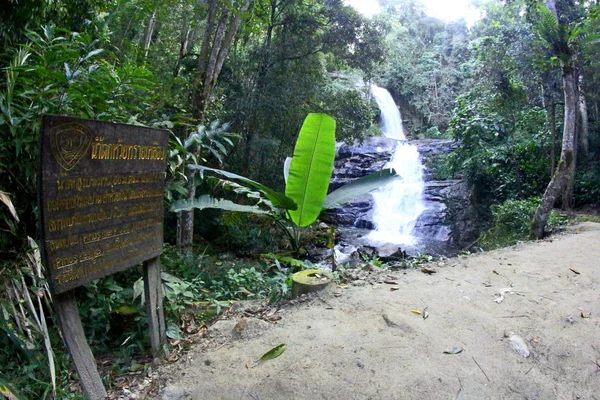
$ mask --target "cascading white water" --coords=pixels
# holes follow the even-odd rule
[[[422,198],[425,184],[423,178],[423,167],[417,148],[407,142],[403,131],[400,112],[389,92],[385,89],[372,84],[371,91],[381,111],[382,123],[382,130],[385,136],[398,141],[394,154],[385,168],[393,168],[402,178],[391,183],[373,193],[374,203],[373,219],[376,229],[369,236],[370,240],[379,242],[399,244],[414,244],[416,240],[411,234],[415,226],[418,217],[426,208]]]

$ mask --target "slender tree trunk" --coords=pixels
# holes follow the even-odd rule
[[[232,44],[233,40],[239,29],[243,12],[247,9],[250,3],[248,0],[242,8],[236,12],[232,19],[230,15],[230,10],[226,8],[222,10],[215,29],[215,23],[217,16],[218,0],[209,0],[209,8],[205,33],[202,43],[198,63],[198,73],[193,94],[194,110],[194,115],[201,123],[204,118],[207,104],[222,68],[225,59]],[[180,246],[186,254],[191,251],[193,239],[194,211],[186,211],[182,213],[180,231],[181,242]],[[194,173],[190,172],[187,174],[188,180],[188,199],[193,199],[196,194],[196,187],[194,183]],[[196,152],[197,158],[200,159],[199,154],[201,148],[197,147],[190,150]]]
[[[154,10],[148,22],[148,23],[144,38],[144,58],[148,58],[149,49],[154,31],[156,20],[156,10]]]
[[[575,176],[577,159],[578,147],[578,140],[580,128],[578,121],[580,120],[580,114],[578,108],[576,108],[575,125],[575,132],[573,140],[573,160],[568,171],[568,177],[565,184],[565,189],[563,193],[562,200],[562,209],[566,211],[572,210],[573,206],[573,195]],[[578,92],[574,95],[578,98]]]
[[[191,252],[193,243],[194,221],[194,210],[181,212],[181,217],[179,220],[180,224],[179,229],[180,247],[184,253],[188,254]],[[192,172],[187,172],[186,175],[188,180],[187,187],[188,191],[187,198],[189,200],[194,199],[196,194],[196,187],[194,182],[195,174]]]
[[[537,209],[530,228],[530,239],[538,239],[542,237],[551,211],[558,197],[562,194],[564,189],[567,185],[570,178],[570,172],[575,159],[574,149],[575,145],[576,111],[577,107],[576,82],[576,71],[572,65],[563,65],[564,116],[564,124],[561,157],[557,167]]]
[[[551,175],[554,175],[556,166],[556,102],[553,96],[551,99],[551,112],[550,119],[551,141]]]
[[[584,91],[583,86],[583,76],[580,74],[578,83],[579,97],[579,103],[578,101],[581,127],[580,131],[580,139],[583,156],[587,159],[589,155],[589,126],[588,109]]]
[[[173,73],[174,77],[178,76],[180,72],[183,60],[187,52],[190,41],[191,34],[191,30],[188,23],[188,11],[186,6],[184,4],[181,26],[180,41],[180,45],[177,62]]]

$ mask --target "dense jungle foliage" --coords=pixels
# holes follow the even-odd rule
[[[408,134],[414,138],[450,138],[458,140],[458,151],[434,160],[437,177],[463,177],[470,185],[485,239],[506,244],[528,238],[530,222],[555,172],[562,167],[561,146],[565,116],[574,113],[574,163],[556,204],[567,210],[596,209],[600,203],[600,6],[598,1],[559,0],[551,11],[542,0],[489,0],[476,2],[482,17],[470,27],[465,20],[445,21],[426,16],[425,7],[415,0],[380,0],[383,12],[368,19],[340,0],[8,0],[0,9],[0,362],[0,398],[83,398],[57,329],[39,255],[39,214],[37,209],[38,145],[41,115],[52,114],[138,124],[170,130],[171,137],[165,198],[165,252],[162,258],[169,339],[177,340],[236,299],[269,298],[274,302],[287,296],[290,281],[286,267],[298,268],[311,262],[286,257],[292,249],[300,259],[302,242],[293,249],[284,240],[274,219],[219,210],[168,212],[175,200],[194,200],[205,194],[244,201],[249,193],[230,180],[198,180],[187,167],[192,164],[232,171],[282,191],[285,186],[282,165],[292,153],[303,121],[309,113],[327,113],[337,121],[336,140],[349,142],[378,134],[378,111],[368,92],[369,81],[388,88],[402,109]],[[139,266],[77,289],[82,318],[94,353],[105,359],[107,386],[117,374],[140,369],[133,357],[145,357],[148,347]],[[332,232],[309,226],[308,240],[331,244]],[[566,95],[566,75],[575,82],[574,93]],[[253,259],[235,257],[264,254]]]

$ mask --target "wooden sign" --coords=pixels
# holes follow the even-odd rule
[[[105,398],[106,393],[99,378],[93,357],[85,339],[74,296],[70,290],[98,278],[106,276],[144,262],[145,293],[153,347],[158,350],[164,341],[164,322],[158,258],[162,251],[164,207],[163,202],[168,136],[166,131],[137,126],[57,116],[45,116],[42,122],[39,203],[42,225],[43,256],[56,310],[64,337],[81,378],[84,389],[89,398]]]
[[[45,260],[51,287],[54,293],[60,293],[96,279],[120,271],[161,254],[163,245],[164,183],[168,135],[166,131],[136,126],[53,116],[48,116],[43,119],[40,206]]]

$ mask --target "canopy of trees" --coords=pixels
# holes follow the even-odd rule
[[[410,136],[417,138],[455,138],[460,146],[448,161],[455,176],[462,176],[470,183],[482,223],[491,222],[493,207],[509,200],[542,199],[529,236],[541,237],[552,206],[569,209],[600,204],[600,2],[572,0],[497,0],[477,1],[482,17],[470,27],[465,20],[444,21],[426,16],[424,6],[417,0],[380,0],[384,12],[369,19],[339,0],[9,0],[0,8],[0,284],[4,289],[0,304],[0,329],[8,334],[0,338],[0,361],[10,359],[31,361],[30,376],[11,370],[30,396],[57,389],[55,385],[30,384],[36,371],[43,370],[36,381],[55,382],[57,377],[45,369],[39,351],[49,345],[38,314],[51,308],[43,291],[43,277],[27,262],[38,237],[37,180],[39,159],[38,139],[42,114],[55,114],[147,125],[170,130],[172,139],[167,175],[166,208],[176,201],[191,201],[205,195],[223,195],[228,188],[240,189],[231,182],[198,181],[187,167],[190,163],[234,172],[282,190],[284,185],[283,163],[292,154],[303,119],[310,113],[326,113],[337,120],[336,140],[351,142],[376,133],[377,108],[369,97],[368,83],[374,82],[389,89],[402,110]],[[194,221],[194,211],[185,210],[165,220],[166,241],[192,252],[195,236],[226,244],[237,251],[262,247],[269,239],[270,225],[248,217],[237,217],[208,210]],[[109,308],[135,291],[121,288],[115,280],[90,285]],[[89,333],[92,344],[103,345],[110,322],[107,317],[92,325]],[[22,306],[27,295],[41,299],[32,310]],[[89,319],[100,315],[98,302],[87,307]],[[0,387],[10,380],[0,373]],[[190,282],[175,283],[192,291]]]

